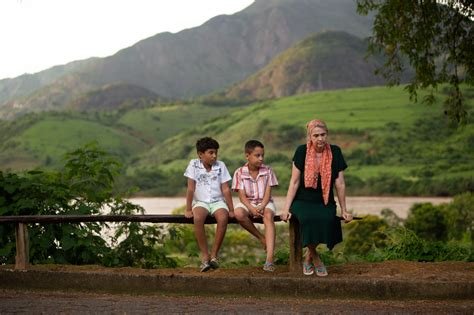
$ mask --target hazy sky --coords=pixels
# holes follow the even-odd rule
[[[200,25],[214,16],[238,12],[251,4],[254,0],[0,0],[0,78],[13,77],[26,73],[34,73],[53,66],[91,57],[103,57],[114,54],[119,50],[128,47],[141,40],[161,32],[175,32]]]

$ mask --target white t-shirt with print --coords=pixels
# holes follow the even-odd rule
[[[196,182],[196,187],[193,199],[197,201],[207,202],[209,203],[224,200],[221,188],[221,184],[231,180],[231,177],[224,162],[220,161],[216,161],[212,166],[210,171],[208,172],[202,163],[200,159],[192,159],[189,163],[184,175],[184,176],[193,180]]]

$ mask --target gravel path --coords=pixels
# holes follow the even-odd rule
[[[474,301],[457,301],[453,300],[445,301],[371,301],[365,300],[291,299],[286,300],[278,299],[216,297],[177,296],[147,295],[140,296],[101,294],[49,292],[35,291],[22,291],[0,290],[0,314],[329,314],[474,314]]]

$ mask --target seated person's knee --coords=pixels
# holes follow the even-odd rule
[[[226,221],[226,222],[228,221],[229,213],[226,209],[219,209],[214,212],[214,216],[217,222],[221,222]]]
[[[235,218],[239,221],[241,221],[245,219],[245,218],[249,216],[248,212],[242,208],[236,208],[234,211]]]
[[[264,211],[264,219],[271,220],[273,220],[274,216],[274,214],[272,210],[267,208]]]

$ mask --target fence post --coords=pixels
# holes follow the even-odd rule
[[[16,225],[16,250],[15,265],[15,269],[23,270],[27,269],[29,262],[29,241],[28,237],[27,224],[19,222]]]
[[[289,232],[290,244],[289,243],[290,251],[290,271],[295,272],[300,271],[302,264],[302,245],[300,237],[299,224],[298,220],[292,217],[290,220]]]

